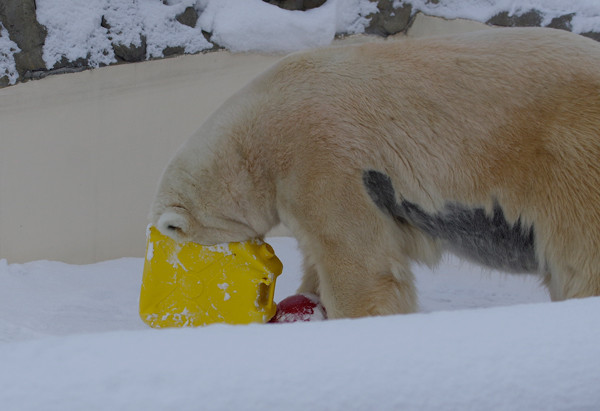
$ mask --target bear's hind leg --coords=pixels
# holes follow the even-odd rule
[[[582,268],[578,271],[571,267],[565,268],[554,268],[544,278],[544,283],[549,291],[552,301],[559,301],[574,298],[582,298],[596,296],[600,296],[600,272]]]

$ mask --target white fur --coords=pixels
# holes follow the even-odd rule
[[[440,259],[443,243],[409,224],[397,224],[376,206],[365,190],[362,179],[363,170],[377,170],[390,176],[399,200],[406,199],[430,213],[439,213],[448,202],[489,211],[499,202],[507,220],[535,227],[535,251],[541,274],[554,299],[600,295],[600,44],[564,31],[539,29],[502,29],[445,37],[346,46],[295,54],[284,59],[233,97],[188,141],[165,170],[151,213],[151,221],[169,234],[173,225],[178,239],[210,244],[260,237],[281,220],[295,234],[304,255],[304,279],[300,291],[319,294],[331,318],[410,312],[416,310],[417,300],[410,265],[413,260],[433,265]]]

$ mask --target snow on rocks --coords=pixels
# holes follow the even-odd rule
[[[550,1],[532,0],[513,1],[443,0],[436,1],[418,0],[329,0],[325,2],[304,2],[300,10],[287,10],[261,0],[3,0],[10,4],[6,10],[30,10],[29,14],[19,15],[0,12],[0,21],[10,33],[11,40],[23,51],[20,55],[15,47],[0,40],[0,55],[19,55],[38,56],[43,46],[43,62],[33,63],[26,58],[16,62],[18,79],[41,77],[51,72],[97,67],[118,62],[132,62],[185,53],[195,53],[221,47],[231,51],[281,53],[330,44],[336,34],[346,35],[365,32],[385,36],[405,31],[413,21],[412,17],[418,12],[449,19],[460,18],[501,25],[536,25],[560,28],[600,39],[600,4],[595,0]],[[9,78],[6,73],[7,64],[0,58],[0,77],[6,83],[14,84],[14,71],[11,66]]]
[[[18,75],[14,58],[14,54],[21,51],[15,42],[11,41],[7,30],[0,22],[0,85],[2,85],[2,79],[6,79],[4,81],[5,85],[16,83]]]

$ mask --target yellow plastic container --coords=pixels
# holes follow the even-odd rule
[[[179,243],[161,233],[155,227],[150,227],[147,242],[147,250],[140,296],[139,309],[141,319],[153,328],[199,326],[213,323],[246,324],[253,322],[267,322],[274,316],[277,305],[273,302],[276,279],[282,272],[282,265],[270,245],[259,240],[210,246],[204,246],[194,243]]]

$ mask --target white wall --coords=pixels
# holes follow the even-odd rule
[[[80,73],[57,76],[0,89],[0,259],[6,258],[10,263],[44,259],[59,260],[74,263],[87,263],[126,256],[144,256],[146,217],[162,169],[179,145],[198,128],[205,118],[229,96],[280,57],[237,54],[219,52],[133,64],[107,67]]]

